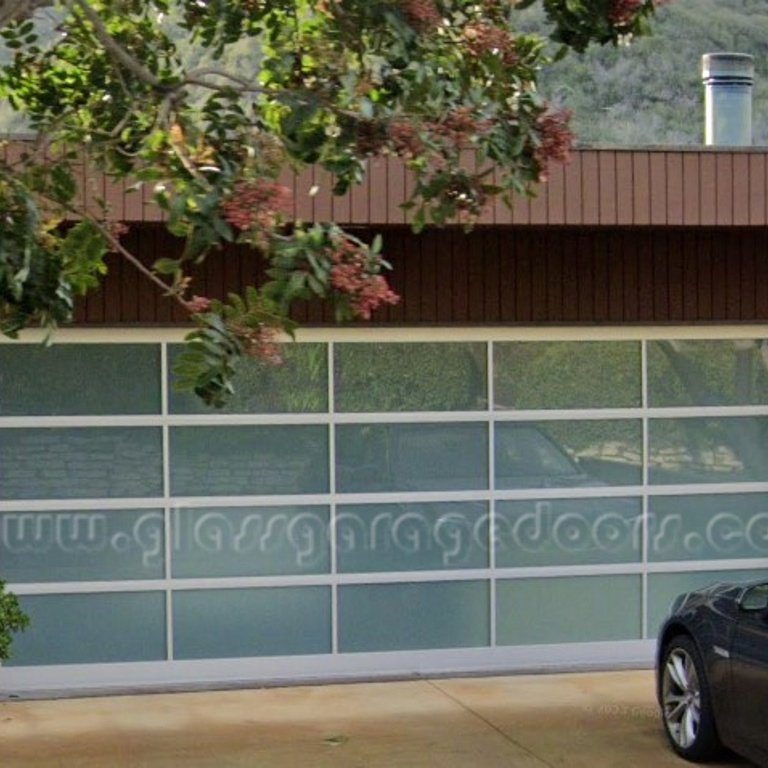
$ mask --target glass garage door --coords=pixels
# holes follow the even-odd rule
[[[342,341],[324,338],[288,345],[282,367],[245,364],[236,398],[223,411],[211,411],[174,391],[168,374],[179,346],[153,335],[71,333],[49,350],[32,343],[0,343],[0,575],[17,591],[34,623],[17,641],[14,658],[0,684],[25,688],[284,678],[505,668],[607,660],[650,660],[653,638],[672,597],[681,590],[716,580],[762,575],[768,560],[768,343],[760,339],[680,339],[673,330],[654,338],[629,338],[605,330],[605,338],[549,340],[455,331],[423,334],[346,332]]]

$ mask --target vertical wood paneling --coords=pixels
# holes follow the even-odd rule
[[[625,252],[622,246],[622,238],[617,230],[611,230],[606,234],[607,244],[606,256],[608,261],[609,275],[608,298],[609,305],[608,318],[609,322],[620,323],[625,319],[623,303],[624,267],[626,260]]]
[[[648,152],[638,152],[632,154],[634,187],[633,192],[633,224],[638,225],[649,224],[651,219],[651,207],[650,203],[651,189],[650,162]]]
[[[717,220],[717,175],[715,163],[716,157],[713,152],[703,152],[700,156],[700,179],[699,183],[700,205],[700,225],[709,226],[716,224]]]
[[[294,206],[296,219],[301,221],[308,222],[314,221],[314,203],[312,193],[314,186],[314,175],[311,168],[297,176],[295,186],[295,197]]]
[[[616,188],[617,200],[616,204],[617,214],[617,223],[621,225],[629,225],[634,223],[635,214],[634,209],[634,196],[635,192],[634,171],[633,153],[626,151],[616,152]]]
[[[753,318],[746,319],[768,319],[768,259],[765,257],[768,252],[768,230],[762,228],[753,237],[755,253],[754,270],[755,300],[755,314]]]
[[[582,218],[582,194],[581,153],[576,153],[571,155],[571,161],[565,170],[565,222],[575,224],[580,222]]]
[[[727,295],[728,267],[728,255],[725,249],[722,235],[718,233],[711,238],[712,246],[712,319],[718,321],[725,321],[727,317],[727,308],[728,304]]]
[[[682,163],[683,182],[682,187],[683,225],[696,226],[700,220],[700,154],[695,152],[683,154]]]
[[[732,159],[733,165],[733,224],[740,226],[748,225],[750,221],[750,156],[745,154],[735,154]]]
[[[716,165],[717,195],[716,224],[721,225],[731,225],[733,221],[734,192],[733,187],[733,158],[731,153],[718,153],[716,156]]]
[[[368,171],[369,203],[369,220],[371,224],[380,225],[387,223],[388,205],[387,191],[388,181],[388,164],[386,158],[374,157],[369,160]]]
[[[741,304],[740,309],[741,319],[747,319],[756,317],[756,300],[755,292],[756,286],[755,269],[756,253],[755,248],[756,240],[755,233],[749,231],[748,236],[738,238],[741,242],[741,279],[739,289],[739,293]]]
[[[593,318],[595,322],[604,323],[609,319],[609,257],[606,231],[596,231],[593,236],[593,261],[594,293]]]
[[[389,160],[387,174],[387,185],[386,189],[387,199],[387,224],[405,224],[405,214],[401,207],[406,199],[405,166],[401,163]]]
[[[565,181],[566,167],[560,163],[550,168],[549,179],[546,185],[542,185],[542,194],[546,194],[548,221],[549,224],[556,225],[564,224],[566,219],[565,204]]]
[[[673,229],[668,232],[666,242],[668,256],[667,277],[669,283],[668,298],[668,319],[673,322],[681,322],[684,317],[684,288],[683,265],[683,253],[682,236],[680,230]]]
[[[762,153],[754,153],[749,156],[749,223],[753,225],[759,225],[766,222],[766,207],[768,203],[766,192],[766,155]]]
[[[599,184],[600,178],[598,153],[594,151],[583,151],[580,153],[581,159],[581,196],[582,200],[581,223],[588,225],[595,225],[600,223],[600,205]]]
[[[616,153],[611,151],[603,151],[598,154],[599,170],[598,188],[599,192],[598,206],[599,212],[599,223],[605,225],[614,225],[618,222],[617,208],[618,202]]]
[[[622,260],[624,265],[623,286],[623,319],[627,322],[639,322],[641,312],[640,305],[640,297],[643,292],[641,288],[639,263],[640,259],[640,250],[637,238],[632,238],[625,242],[621,242],[619,246],[622,254]]]
[[[667,223],[668,209],[668,193],[667,162],[666,153],[656,152],[651,152],[649,156],[650,176],[650,223],[654,225],[663,225]]]
[[[683,267],[682,279],[683,299],[683,321],[694,322],[698,316],[698,265],[699,261],[698,254],[698,238],[683,235],[681,247]]]
[[[548,292],[547,287],[550,279],[547,269],[547,246],[545,237],[536,237],[531,244],[531,321],[538,323],[548,321]]]
[[[332,187],[333,183],[332,174],[325,170],[319,167],[314,170],[314,186],[316,189],[316,193],[313,197],[313,214],[312,221],[319,222],[327,222],[331,220],[333,215],[333,204]]]
[[[645,231],[639,232],[636,241],[637,284],[638,298],[638,320],[642,322],[652,322],[654,317],[655,297],[655,273],[654,269],[655,245],[654,239],[649,232]]]
[[[564,286],[563,277],[563,263],[564,259],[562,242],[563,236],[561,231],[548,229],[546,235],[547,289],[547,319],[551,322],[563,317],[563,296],[568,287]]]
[[[669,321],[670,297],[669,264],[668,235],[665,231],[652,236],[653,247],[652,266],[652,275],[650,279],[650,292],[653,298],[652,313],[652,318],[664,321]]]
[[[666,156],[666,175],[667,205],[666,224],[674,226],[683,224],[684,216],[683,166],[683,156],[676,152],[667,152]]]
[[[505,323],[512,322],[517,315],[516,292],[516,270],[515,253],[517,238],[522,233],[503,230],[499,238],[499,265],[500,269],[499,278],[500,312],[500,320]]]

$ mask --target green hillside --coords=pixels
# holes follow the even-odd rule
[[[653,37],[639,40],[629,47],[616,49],[595,49],[582,56],[570,55],[545,74],[542,89],[554,101],[573,110],[575,132],[581,145],[614,145],[625,146],[702,144],[704,123],[703,92],[700,76],[701,57],[703,53],[734,51],[754,55],[756,67],[753,114],[753,135],[755,145],[768,146],[768,2],[764,0],[673,0],[672,4],[659,8]]]
[[[752,54],[757,62],[753,120],[754,144],[768,147],[768,0],[675,0],[658,10],[654,37],[639,40],[629,47],[592,50],[582,56],[571,54],[543,74],[542,89],[554,103],[573,109],[575,132],[581,145],[641,146],[648,145],[687,145],[703,143],[703,87],[700,80],[701,55],[708,52],[735,51]],[[0,131],[24,131],[24,122],[5,105],[0,104]],[[235,71],[247,71],[248,47],[234,46],[231,53]],[[540,10],[521,12],[525,27],[541,29],[543,16]],[[0,62],[5,57],[0,49]]]

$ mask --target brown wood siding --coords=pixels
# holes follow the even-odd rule
[[[539,186],[535,199],[518,198],[511,210],[499,201],[482,215],[482,224],[529,226],[552,225],[593,226],[768,226],[768,155],[765,149],[697,149],[586,149],[574,151],[569,165],[552,167],[548,183]],[[332,197],[333,176],[321,169],[311,168],[298,175],[286,171],[280,181],[291,188],[294,195],[293,217],[307,221],[333,220],[345,225],[399,226],[407,222],[400,205],[407,197],[413,181],[400,160],[390,157],[371,159],[366,180],[343,198]],[[84,166],[79,176],[79,190],[89,201],[104,195],[117,218],[132,222],[162,222],[164,214],[152,203],[151,184],[137,191],[128,191],[130,185],[112,181]],[[16,142],[5,146],[0,152],[10,162],[29,146]],[[461,164],[470,168],[476,167],[473,153],[466,153]]]
[[[392,325],[569,324],[708,323],[768,322],[768,228],[602,227],[481,227],[468,235],[457,229],[429,230],[416,237],[405,227],[385,229],[385,253],[394,266],[390,281],[403,300],[378,312],[371,323]],[[115,257],[105,287],[87,298],[78,308],[77,322],[87,325],[147,325],[183,322],[185,313],[158,293],[148,281]],[[263,280],[263,265],[244,248],[233,247],[211,256],[195,276],[191,293],[217,297]],[[160,256],[174,257],[181,245],[158,224],[135,227],[125,243],[149,263]],[[296,319],[310,325],[333,323],[328,308],[315,304],[297,306]]]

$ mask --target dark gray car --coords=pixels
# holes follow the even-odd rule
[[[665,730],[673,749],[683,758],[697,762],[704,762],[717,756],[726,747],[763,766],[768,766],[768,580],[744,585],[720,584],[678,596],[660,632],[657,655],[657,694]]]

